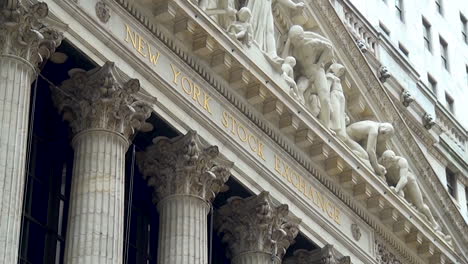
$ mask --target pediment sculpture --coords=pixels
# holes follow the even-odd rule
[[[284,44],[279,51],[276,44],[280,36],[275,36],[274,16],[272,8],[273,0],[200,0],[199,5],[207,14],[214,17],[218,24],[226,30],[234,39],[239,41],[249,48],[252,42],[261,50],[277,72],[284,79],[287,86],[283,87],[287,94],[300,103],[327,128],[329,132],[347,145],[351,151],[367,165],[381,180],[385,182],[397,193],[416,208],[433,228],[438,233],[447,240],[451,240],[449,236],[444,235],[423,198],[416,175],[409,170],[408,162],[404,157],[398,156],[391,150],[387,150],[387,141],[394,133],[394,128],[391,123],[365,120],[350,123],[344,90],[342,86],[342,81],[346,73],[346,68],[338,62],[334,54],[334,48],[330,40],[318,33],[306,30],[301,25],[294,25],[289,28]],[[304,8],[304,3],[290,0],[275,0],[280,4],[291,10],[298,10]],[[391,76],[386,68],[382,67],[379,75],[382,82]],[[403,103],[407,106],[414,99],[408,94],[403,94]],[[434,121],[427,119],[426,124]],[[431,124],[426,126],[430,128]]]

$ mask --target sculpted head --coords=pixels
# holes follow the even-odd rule
[[[340,77],[344,75],[346,68],[342,65],[338,63],[334,63],[329,67],[328,71],[332,72],[335,76]]]
[[[395,160],[396,156],[394,152],[395,151],[389,150],[385,150],[387,151],[384,151],[380,159],[381,162],[384,167],[388,167],[389,163],[390,163]]]
[[[290,29],[288,35],[291,41],[300,41],[304,39],[304,30],[301,26],[297,25],[293,25]]]
[[[246,22],[250,20],[251,16],[251,12],[248,7],[244,7],[240,9],[237,14],[239,21],[244,22]]]
[[[296,64],[296,59],[294,57],[290,56],[289,56],[284,59],[284,63],[288,64],[292,67],[294,67]]]
[[[379,128],[379,135],[381,136],[388,137],[392,136],[394,132],[394,128],[393,128],[392,124],[388,123],[380,123]]]

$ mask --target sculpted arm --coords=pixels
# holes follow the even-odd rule
[[[301,3],[296,3],[291,0],[278,0],[279,3],[289,8],[293,9],[302,8],[304,7],[304,3],[300,2]]]
[[[367,146],[366,150],[369,156],[369,160],[376,173],[381,176],[384,176],[386,172],[384,167],[379,164],[377,160],[376,148],[378,135],[378,127],[372,127],[369,132],[368,135]]]
[[[409,168],[407,160],[403,158],[399,158],[398,164],[399,170],[399,175],[400,177],[398,182],[395,188],[395,191],[398,193],[402,192],[408,182],[408,178]]]

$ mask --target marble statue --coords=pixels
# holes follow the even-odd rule
[[[276,61],[281,61],[281,58],[278,57],[277,52],[275,33],[274,18],[272,7],[273,2],[276,1],[280,4],[288,8],[295,10],[304,8],[304,2],[296,3],[291,0],[249,0],[246,5],[250,9],[252,13],[252,18],[251,23],[253,27],[254,38],[255,42],[259,45],[259,47],[271,60]]]
[[[302,103],[303,103],[303,96],[301,97],[300,98],[299,93],[297,85],[294,79],[294,69],[293,69],[296,64],[296,60],[293,56],[289,56],[284,59],[284,62],[281,67],[282,71],[282,76],[290,87],[289,93],[292,97],[297,99],[298,100]]]
[[[440,231],[440,226],[435,220],[428,206],[424,202],[422,194],[415,175],[410,170],[408,162],[405,158],[398,156],[391,150],[385,150],[380,159],[381,163],[387,170],[386,176],[387,182],[391,186],[390,188],[395,191],[398,195],[404,198],[410,203],[414,205],[419,211],[423,213],[432,226],[436,231]]]
[[[342,64],[334,63],[329,67],[326,76],[330,84],[330,103],[331,107],[330,124],[331,129],[336,133],[337,137],[343,140],[347,139],[346,128],[346,103],[340,78],[342,78],[345,72],[345,68]]]
[[[309,89],[310,83],[307,77],[302,76],[297,79],[297,84],[299,95],[299,101],[305,105],[305,106],[311,113],[314,117],[318,117],[318,116],[320,112],[320,102],[317,94],[311,89]]]
[[[205,13],[213,18],[222,28],[227,29],[236,19],[236,11],[237,13],[236,7],[237,5],[235,0],[199,0],[198,5],[201,9],[205,11]]]
[[[235,21],[229,26],[227,30],[229,34],[242,43],[250,47],[252,43],[253,32],[252,29],[252,25],[250,24],[251,14],[250,10],[246,7],[242,7],[237,13],[237,21]]]
[[[326,128],[330,129],[330,87],[327,81],[325,70],[326,65],[332,64],[333,52],[331,41],[316,33],[312,32],[305,32],[301,26],[295,25],[290,28],[285,46],[283,51],[283,55],[291,55],[298,59],[298,66],[302,69],[302,73],[306,78],[307,81],[300,85],[307,85],[312,92],[311,93],[317,95],[320,102],[320,108],[319,119]]]
[[[347,143],[353,151],[355,153],[361,158],[369,161],[376,174],[382,177],[387,173],[385,167],[378,163],[377,156],[377,151],[385,147],[386,140],[394,134],[394,127],[389,123],[380,123],[375,121],[367,120],[365,121],[360,121],[352,124],[347,127],[346,131],[350,139]],[[359,141],[365,148],[358,143]]]

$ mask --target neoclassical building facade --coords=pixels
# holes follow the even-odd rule
[[[468,264],[468,225],[445,185],[440,180],[435,163],[445,158],[437,145],[441,131],[427,118],[420,122],[404,111],[411,102],[408,96],[397,97],[385,84],[391,76],[365,53],[371,48],[358,39],[334,1],[252,0],[58,0],[34,1],[5,0],[0,3],[0,154],[0,263],[125,263],[192,264],[233,263],[238,264],[399,263]],[[461,177],[466,179],[466,163],[461,163]]]

